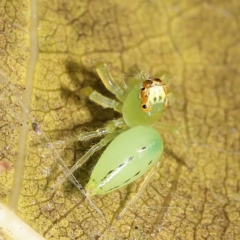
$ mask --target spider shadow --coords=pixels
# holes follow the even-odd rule
[[[79,93],[81,88],[89,86],[103,95],[113,99],[115,99],[115,95],[108,91],[97,74],[93,71],[88,69],[77,63],[69,60],[66,64],[66,71],[70,77],[70,81],[69,85],[74,85],[77,90],[73,91],[66,86],[67,85],[62,85],[61,91],[62,97],[66,98],[67,100],[71,98],[75,102],[82,101],[83,106],[87,108],[91,115],[93,120],[90,122],[79,125],[75,125],[68,134],[75,136],[82,132],[93,131],[101,127],[104,127],[107,121],[121,117],[120,114],[116,112],[112,109],[103,109],[102,107],[91,101],[86,97],[81,96]],[[93,155],[82,168],[77,170],[74,175],[81,185],[84,187],[87,182],[88,182],[91,171],[95,165],[104,150],[101,150]],[[73,164],[94,144],[98,142],[102,138],[96,138],[90,140],[86,142],[76,142],[72,145],[73,149]],[[64,189],[69,192],[77,188],[68,180],[66,185],[64,182]]]
[[[93,120],[90,125],[94,126],[94,123],[99,123],[95,126],[99,128],[99,125],[103,124],[112,119],[120,116],[112,109],[104,109],[100,106],[93,102],[89,100],[84,96],[81,96],[79,92],[80,89],[89,86],[103,95],[113,99],[115,99],[115,95],[108,91],[97,74],[97,73],[84,67],[77,63],[72,61],[66,62],[66,70],[69,75],[71,80],[71,84],[78,86],[78,90],[74,92],[70,90],[65,86],[62,86],[62,93],[70,97],[75,97],[77,102],[78,101],[84,100],[85,105],[91,113]]]

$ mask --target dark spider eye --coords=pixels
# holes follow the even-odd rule
[[[145,90],[145,87],[142,87],[141,89],[142,91]]]
[[[146,109],[147,107],[148,106],[144,104],[143,106],[142,104],[142,108]]]

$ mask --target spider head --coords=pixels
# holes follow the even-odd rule
[[[165,84],[162,80],[158,78],[149,79],[142,81],[138,81],[132,88],[129,92],[123,104],[123,110],[122,108],[123,117],[126,123],[130,127],[132,127],[141,125],[146,126],[150,126],[161,118],[164,112],[164,111],[168,104],[167,86]]]
[[[146,80],[141,83],[140,95],[139,96],[141,100],[141,107],[142,111],[151,115],[152,114],[162,108],[160,107],[163,106],[166,108],[168,104],[167,95],[167,88],[166,86],[161,79],[157,78],[153,78],[155,79],[150,79]]]

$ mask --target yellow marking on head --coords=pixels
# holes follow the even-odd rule
[[[156,78],[154,79],[149,79],[142,82],[141,87],[140,93],[141,103],[141,107],[142,111],[146,112],[146,113],[150,112],[152,105],[158,103],[164,103],[164,105],[165,109],[168,103],[167,96],[167,88],[165,84],[160,79]]]

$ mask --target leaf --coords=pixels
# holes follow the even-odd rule
[[[98,1],[81,1],[37,2],[28,7],[28,2],[5,1],[0,4],[1,17],[0,26],[0,79],[1,83],[0,134],[1,160],[10,164],[13,168],[0,173],[0,201],[16,210],[17,214],[34,229],[47,239],[114,239],[118,237],[128,239],[236,239],[240,237],[239,219],[239,115],[240,94],[239,68],[239,5],[238,1],[199,2],[187,1],[179,3],[168,1],[107,1],[103,4]],[[103,126],[105,122],[117,116],[113,111],[102,109],[78,95],[82,87],[90,85],[102,93],[112,97],[106,90],[95,73],[94,68],[99,61],[111,64],[113,75],[117,78],[119,74],[126,73],[126,78],[140,71],[150,72],[154,77],[158,72],[166,70],[171,76],[171,90],[176,94],[176,100],[166,112],[163,121],[177,126],[188,142],[188,152],[184,155],[184,144],[174,136],[164,133],[165,151],[160,168],[135,204],[131,206],[121,220],[116,220],[117,213],[132,191],[138,187],[138,183],[119,191],[107,195],[94,197],[88,202],[77,187],[69,183],[54,192],[51,189],[63,171],[62,164],[71,167],[80,155],[90,147],[93,142],[78,143],[60,148],[47,148],[48,141],[62,140],[84,131]],[[77,172],[76,177],[83,186],[88,180],[90,171],[100,154],[95,155],[85,167]]]

